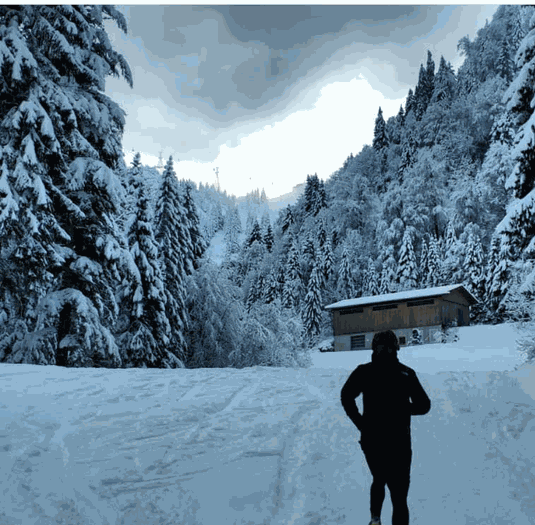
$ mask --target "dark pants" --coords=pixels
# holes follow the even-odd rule
[[[389,487],[393,509],[392,525],[409,525],[409,514],[407,499],[410,481],[410,470],[412,455],[410,443],[382,443],[377,440],[369,440],[361,440],[360,443],[373,478],[370,497],[370,509],[372,517],[380,517],[385,494],[385,485]]]

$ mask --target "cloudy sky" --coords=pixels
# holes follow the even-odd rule
[[[365,144],[371,144],[375,119],[380,105],[386,119],[396,114],[417,81],[420,63],[425,62],[428,48],[432,53],[437,67],[442,54],[456,68],[463,62],[457,51],[457,41],[466,34],[472,39],[498,6],[469,5],[465,6],[354,5],[325,6],[289,5],[249,6],[134,5],[120,7],[128,21],[129,33],[125,36],[112,25],[108,26],[115,48],[126,56],[134,75],[134,88],[130,89],[124,80],[108,79],[106,92],[124,108],[127,114],[123,143],[125,151],[140,151],[144,163],[155,166],[160,150],[166,159],[173,154],[178,177],[211,183],[215,182],[214,168],[218,168],[221,187],[237,197],[257,188],[264,188],[269,198],[286,193],[314,172],[325,180],[338,169],[350,153],[357,154]]]

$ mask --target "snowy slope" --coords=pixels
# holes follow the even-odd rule
[[[345,416],[339,402],[339,391],[358,358],[363,360],[369,352],[321,354],[310,369],[274,369],[140,370],[66,369],[25,365],[0,365],[3,394],[0,409],[0,452],[3,456],[0,482],[3,498],[0,516],[1,524],[67,524],[167,525],[280,524],[304,525],[368,523],[368,494],[371,479],[358,445],[358,433]],[[525,366],[513,372],[512,326],[465,328],[459,344],[472,340],[476,345],[460,346],[442,373],[413,353],[414,366],[433,403],[430,414],[413,418],[413,465],[409,502],[412,524],[505,524],[526,525],[535,519],[533,440],[535,428],[535,366]],[[494,355],[485,370],[473,372],[481,355]],[[388,495],[383,509],[383,523],[390,523],[391,507]],[[323,368],[318,359],[338,359],[336,368]],[[433,345],[436,358],[448,350],[447,345]],[[407,349],[399,358],[408,363]]]

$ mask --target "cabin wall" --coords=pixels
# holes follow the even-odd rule
[[[340,351],[363,350],[371,350],[373,338],[376,332],[366,332],[364,335],[365,342],[364,347],[358,348],[351,348],[351,337],[355,335],[362,335],[362,333],[358,334],[335,335],[334,340],[334,351]],[[429,326],[418,329],[421,339],[421,344],[431,344],[440,342],[442,336],[441,325],[436,325],[434,326]],[[414,328],[393,329],[400,342],[400,348],[413,344],[412,339]]]
[[[403,300],[393,304],[397,307],[384,309],[389,303],[385,303],[360,307],[363,312],[342,313],[343,309],[332,311],[335,340],[335,351],[345,351],[359,349],[370,349],[374,334],[381,331],[390,330],[394,331],[398,338],[405,338],[406,344],[411,344],[413,329],[419,329],[423,344],[438,342],[436,333],[443,325],[456,324],[460,326],[470,325],[470,313],[468,300],[458,291],[454,291],[446,296],[424,299],[429,300],[433,299],[433,304],[424,304],[409,306],[412,301]],[[351,340],[352,336],[360,336],[359,343],[360,348],[352,348]],[[364,334],[364,348],[360,345]],[[374,306],[382,308],[374,310]]]
[[[337,335],[344,335],[359,332],[373,332],[381,330],[392,330],[404,328],[412,328],[438,325],[442,323],[442,317],[446,311],[451,316],[452,310],[444,309],[439,299],[435,299],[433,305],[413,306],[407,306],[407,301],[398,303],[397,309],[373,310],[374,305],[364,306],[362,313],[342,314],[342,310],[334,310],[333,317],[334,333]]]

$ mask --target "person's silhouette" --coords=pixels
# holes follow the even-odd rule
[[[409,525],[409,514],[407,499],[410,480],[410,469],[412,456],[410,426],[410,415],[422,415],[429,412],[431,405],[430,400],[417,378],[415,371],[399,362],[397,355],[399,344],[396,336],[391,330],[375,334],[372,344],[372,361],[357,367],[351,374],[341,390],[341,402],[346,413],[361,432],[360,443],[373,478],[370,496],[371,525],[381,525],[380,517],[385,494],[385,484],[389,488],[393,508],[392,525]],[[363,393],[363,415],[359,412],[355,399]]]

